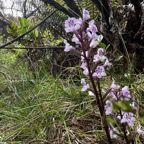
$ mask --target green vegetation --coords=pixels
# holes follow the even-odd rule
[[[30,71],[28,63],[26,59],[21,59],[20,55],[24,54],[26,50],[15,50],[14,52],[9,50],[1,50],[0,53],[1,60],[0,71],[0,79],[1,77],[0,86],[0,137],[1,143],[6,142],[15,144],[34,143],[46,142],[47,143],[79,143],[85,144],[89,142],[91,143],[95,143],[103,140],[103,143],[105,143],[104,132],[101,127],[99,116],[99,112],[95,100],[86,93],[81,92],[80,80],[74,81],[74,75],[79,75],[79,79],[82,75],[75,72],[74,73],[71,66],[71,72],[67,79],[60,79],[59,76],[53,77],[47,70],[45,61],[40,61],[39,67],[35,71],[35,75],[33,75],[34,72]],[[123,77],[123,79],[118,82],[122,85],[131,85],[131,89],[132,95],[141,103],[140,109],[142,109],[142,105],[143,97],[142,99],[143,89],[143,75],[136,75],[131,84],[128,79]],[[110,83],[110,79],[109,77],[103,81],[103,87],[107,87]],[[141,112],[141,116],[143,116],[143,109]]]
[[[64,53],[63,46],[63,41],[65,38],[69,42],[71,35],[64,32],[64,21],[69,17],[75,15],[80,17],[83,7],[89,10],[92,19],[96,20],[97,25],[104,37],[103,41],[99,43],[99,46],[107,50],[107,55],[110,59],[113,65],[112,68],[108,68],[107,73],[107,77],[101,80],[101,87],[106,89],[110,86],[113,78],[119,86],[127,86],[129,87],[132,98],[136,100],[137,108],[136,114],[137,118],[141,123],[143,131],[144,125],[144,89],[143,58],[144,54],[143,47],[143,28],[141,24],[141,19],[137,19],[138,16],[131,12],[131,8],[119,7],[122,2],[111,1],[113,5],[112,9],[115,17],[111,19],[110,28],[105,18],[106,14],[103,19],[100,18],[98,10],[103,11],[93,0],[89,1],[85,0],[80,1],[56,0],[41,0],[44,2],[37,7],[35,7],[39,1],[28,0],[23,0],[22,10],[28,8],[28,12],[24,14],[31,14],[27,17],[15,17],[11,15],[0,15],[0,46],[24,34],[24,36],[7,45],[7,47],[2,47],[0,50],[0,144],[97,144],[107,144],[107,138],[101,121],[99,109],[98,109],[96,100],[86,92],[82,92],[81,80],[83,77],[82,71],[80,68],[80,58],[74,55],[70,51],[68,54]],[[113,110],[134,111],[127,103],[118,102],[114,102]],[[137,135],[136,140],[137,144],[143,144],[144,140],[143,136]],[[106,120],[114,124],[116,124],[115,120],[109,116]],[[44,20],[50,13],[56,10],[58,10],[45,21]],[[59,45],[61,49],[56,49]],[[0,0],[0,5],[3,3]],[[39,27],[34,28],[39,24]],[[24,2],[28,3],[24,5]]]
[[[1,93],[0,100],[0,122],[1,120],[0,128],[0,139],[4,142],[8,142],[15,141],[15,143],[26,143],[34,141],[38,142],[51,141],[55,141],[56,139],[59,141],[67,141],[67,139],[79,140],[80,135],[81,131],[77,126],[79,122],[78,121],[94,122],[94,119],[89,119],[85,118],[89,115],[93,115],[95,117],[94,113],[91,109],[90,103],[92,103],[93,99],[88,97],[80,91],[81,87],[74,85],[72,80],[70,78],[66,80],[61,80],[52,76],[47,72],[41,63],[41,68],[36,70],[36,78],[34,77],[32,72],[28,70],[28,65],[26,61],[18,61],[15,54],[6,50],[0,52],[1,58],[1,68],[0,79],[1,77],[0,88]],[[73,128],[77,129],[75,133],[73,137]],[[20,50],[16,50],[17,54]],[[82,123],[81,127],[85,127]],[[5,54],[3,57],[3,52]],[[71,132],[71,127],[73,127]]]

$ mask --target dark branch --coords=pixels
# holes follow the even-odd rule
[[[103,18],[104,18],[108,25],[109,25],[109,19],[110,13],[109,0],[91,0],[96,6],[101,13]]]
[[[71,17],[75,16],[69,11],[58,3],[53,0],[40,0],[43,1],[47,6],[49,4],[58,10],[62,11],[64,13],[70,17]]]
[[[81,15],[81,13],[79,9],[74,0],[64,0],[68,7],[74,12],[78,15]]]
[[[25,17],[26,19],[27,11],[26,6],[27,0],[25,0],[23,3],[23,14],[24,12],[23,17]]]
[[[13,43],[14,43],[14,42],[19,40],[32,31],[38,27],[42,24],[50,17],[58,10],[55,10],[48,15],[48,16],[35,26],[33,28],[19,36],[9,42],[5,44],[0,46],[0,49],[2,49],[2,48],[7,46]]]
[[[135,10],[137,16],[139,17],[141,13],[141,4],[142,0],[131,0],[131,2],[134,6]]]

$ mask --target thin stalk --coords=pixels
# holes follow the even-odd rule
[[[98,92],[96,88],[94,80],[92,76],[89,64],[89,60],[87,64],[88,66],[88,68],[90,79],[91,82],[94,90],[96,100],[97,100],[98,105],[102,119],[104,127],[107,137],[109,144],[112,144],[111,138],[109,132],[108,126],[106,120],[105,119],[104,106],[102,98],[102,97],[101,95],[99,100],[99,97]]]
[[[107,125],[106,117],[104,109],[104,101],[101,93],[100,80],[97,81],[97,82],[99,93],[100,98],[102,106],[102,112],[103,116],[102,114],[103,122],[103,124],[108,138],[109,139],[111,140],[109,132],[108,123]]]
[[[92,75],[90,67],[89,60],[86,55],[85,50],[84,42],[83,41],[83,40],[81,35],[81,40],[80,38],[82,45],[82,49],[84,56],[85,61],[86,59],[87,67],[89,72],[89,76],[94,90],[95,96],[95,98],[97,101],[100,112],[101,116],[103,112],[102,113],[102,108],[98,95],[98,91],[97,91],[95,83],[93,78]]]
[[[102,98],[101,91],[100,94],[101,95],[99,100],[99,96],[98,91],[97,89],[94,81],[90,67],[89,59],[87,57],[85,51],[86,51],[86,47],[85,47],[82,37],[82,33],[81,35],[81,39],[80,40],[82,44],[82,50],[84,55],[84,59],[86,60],[88,70],[91,83],[92,83],[92,88],[93,86],[96,102],[97,100],[98,108],[99,108],[102,119],[102,120],[104,127],[107,137],[109,144],[112,144],[111,138],[109,132],[108,126],[105,118],[104,107],[103,101]]]
[[[125,140],[126,140],[126,144],[129,144],[129,140],[128,140],[126,132],[126,128],[124,124],[122,124],[123,131]],[[120,109],[120,114],[122,120],[122,113]]]
[[[101,92],[100,81],[98,78],[97,84],[98,86],[99,94],[102,106],[102,110],[104,111],[104,104]]]

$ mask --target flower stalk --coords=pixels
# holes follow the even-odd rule
[[[144,134],[144,131],[140,130],[141,126],[140,123],[136,130],[133,130],[133,127],[136,121],[135,110],[138,108],[136,108],[134,99],[132,99],[128,86],[121,87],[115,84],[115,81],[113,80],[111,85],[106,91],[101,88],[101,82],[100,80],[106,76],[106,69],[112,65],[109,61],[105,54],[106,54],[106,49],[99,47],[99,43],[103,40],[103,36],[97,34],[98,30],[94,23],[94,20],[89,21],[88,26],[86,25],[86,21],[90,19],[90,16],[88,11],[84,9],[83,12],[83,17],[78,19],[74,18],[68,18],[65,22],[65,31],[73,33],[72,42],[79,46],[77,47],[73,46],[68,43],[67,40],[64,40],[65,46],[64,52],[72,51],[76,54],[80,55],[81,59],[81,67],[83,71],[83,75],[86,77],[81,80],[82,87],[82,91],[88,91],[95,99],[97,103],[100,113],[104,129],[106,133],[107,139],[109,144],[113,144],[113,140],[118,142],[123,141],[127,144],[134,142],[134,138],[129,139],[130,136],[126,129],[128,127],[132,132],[130,133]],[[106,119],[112,117],[115,119],[115,124],[120,126],[117,127]],[[80,47],[81,49],[77,48]]]

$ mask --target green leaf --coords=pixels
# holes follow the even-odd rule
[[[17,30],[18,28],[17,24],[13,22],[11,22],[11,26],[13,30]]]
[[[24,27],[28,27],[29,23],[28,19],[22,17],[18,17],[18,19],[20,23],[21,26]]]
[[[119,102],[113,102],[113,110],[115,111],[122,110],[126,112],[134,112],[134,110],[132,106],[131,107],[130,103],[122,101],[117,101]]]
[[[140,121],[141,119],[141,124],[143,124],[144,126],[144,110],[141,108],[139,111]]]
[[[43,35],[45,38],[48,34],[50,32],[46,29],[45,31],[44,29]]]
[[[17,48],[24,48],[25,46],[20,43],[20,44],[17,45]]]
[[[106,121],[110,124],[115,125],[116,123],[115,119],[111,117],[106,117]]]
[[[6,26],[6,29],[9,34],[12,34],[12,28],[11,30],[9,26]]]
[[[35,25],[30,25],[26,28],[28,28],[28,30],[32,29],[34,26]]]
[[[6,104],[2,102],[0,102],[0,107],[4,107]]]
[[[106,48],[106,45],[103,43],[101,42],[97,45],[102,48]]]
[[[21,34],[25,33],[26,31],[26,29],[21,27],[20,29],[19,27],[18,33]]]
[[[116,103],[118,102],[111,102],[113,103],[113,107],[112,108],[114,112],[120,111],[119,110],[120,108],[118,104]]]
[[[35,37],[38,37],[39,35],[39,34],[38,30],[35,30]]]
[[[114,61],[116,62],[122,59],[124,57],[122,56],[118,56]]]
[[[144,116],[140,118],[140,121],[143,126],[144,124]]]
[[[119,6],[119,3],[117,2],[113,2],[114,7],[115,6]]]

